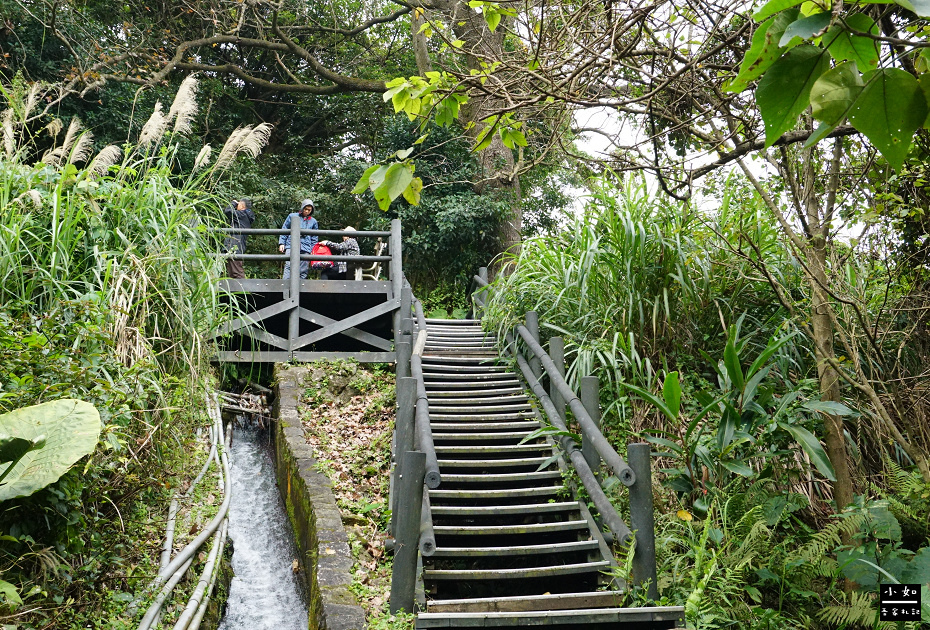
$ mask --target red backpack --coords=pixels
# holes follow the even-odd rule
[[[318,242],[319,243],[314,244],[311,251],[311,255],[333,255],[329,247]],[[311,269],[324,270],[332,268],[333,264],[331,261],[311,261]]]

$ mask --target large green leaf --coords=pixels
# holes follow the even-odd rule
[[[803,428],[787,423],[778,422],[778,425],[790,433],[801,446],[808,455],[820,473],[830,481],[835,481],[835,470],[820,442],[812,433]]]
[[[838,416],[850,416],[857,415],[857,413],[844,404],[836,401],[808,401],[801,406],[810,410]]]
[[[677,418],[680,411],[681,389],[678,376],[678,372],[670,372],[667,375],[663,384],[663,396],[670,412]]]
[[[797,37],[803,40],[807,40],[824,30],[829,24],[832,16],[830,12],[825,12],[802,18],[791,23],[786,29],[779,41],[778,45],[781,47],[787,46],[791,40]]]
[[[771,146],[783,134],[794,127],[800,114],[808,107],[811,89],[816,81],[829,67],[829,58],[824,50],[810,45],[802,45],[790,50],[771,66],[760,81],[756,93],[756,100],[765,125],[766,137],[766,146]]]
[[[758,27],[753,36],[750,48],[746,53],[742,62],[737,76],[724,87],[728,91],[737,93],[744,90],[750,82],[762,75],[788,48],[780,47],[778,43],[787,26],[794,22],[800,13],[796,8],[783,12],[765,22]]]
[[[824,73],[815,83],[811,91],[810,99],[813,117],[822,122],[815,132],[806,142],[804,146],[812,146],[840,124],[848,116],[864,87],[861,76],[854,62],[848,61],[838,65]]]
[[[0,489],[0,501],[17,497],[27,496],[58,480],[75,462],[94,451],[101,427],[99,414],[93,405],[79,400],[63,399],[17,410],[0,416],[0,431],[31,441],[45,434],[46,442],[43,448],[26,453],[13,468]]]
[[[803,0],[770,0],[755,14],[753,16],[754,21],[761,21],[785,9],[802,4]]]
[[[864,75],[865,86],[849,116],[850,121],[856,129],[863,133],[896,170],[900,171],[912,143],[914,132],[924,124],[928,109],[926,100],[916,78],[904,70],[893,68],[884,68]]]
[[[912,11],[918,15],[925,18],[930,17],[930,0],[894,0],[895,3]]]
[[[860,72],[865,72],[876,69],[879,58],[879,50],[878,43],[870,38],[851,34],[847,28],[840,24],[836,24],[828,30],[823,39],[823,45],[836,61],[854,61]],[[847,16],[844,21],[848,27],[857,31],[877,34],[878,28],[875,22],[867,15],[861,13]]]

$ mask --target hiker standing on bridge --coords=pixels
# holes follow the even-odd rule
[[[321,275],[322,280],[343,280],[355,278],[355,270],[356,264],[339,261],[335,263],[335,268],[324,270]],[[341,243],[330,241],[322,241],[321,244],[329,247],[332,252],[348,256],[356,256],[360,255],[360,249],[356,239],[348,235],[344,235]],[[355,228],[348,226],[343,229],[348,232],[354,232]]]
[[[250,229],[256,218],[252,209],[252,202],[250,198],[233,199],[229,206],[224,209],[224,213],[227,217],[230,227],[234,229]],[[231,233],[225,238],[224,246],[228,254],[245,254],[247,238],[245,234],[237,233]],[[226,262],[227,277],[241,280],[245,278],[243,261],[228,258]]]
[[[300,230],[319,230],[318,221],[312,217],[314,210],[314,205],[312,200],[308,198],[301,202],[299,212],[288,215],[281,229],[290,230],[294,216],[300,221]],[[301,254],[310,254],[318,239],[317,235],[301,235],[299,245]],[[279,237],[279,249],[281,253],[289,254],[292,246],[290,234],[284,234]],[[309,261],[301,260],[299,271],[301,280],[307,278],[310,266]],[[290,261],[286,261],[284,267],[283,278],[288,280],[291,276]]]

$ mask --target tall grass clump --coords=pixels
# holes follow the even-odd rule
[[[724,346],[727,327],[743,314],[757,327],[759,348],[764,347],[770,333],[783,321],[783,313],[764,279],[752,271],[748,262],[731,252],[731,243],[745,237],[761,244],[767,252],[777,245],[776,235],[762,215],[751,222],[729,210],[729,199],[713,214],[651,195],[644,181],[629,180],[617,189],[604,181],[595,186],[583,212],[568,229],[556,237],[539,237],[525,241],[519,254],[505,254],[486,317],[502,329],[522,320],[526,310],[538,311],[545,336],[564,336],[570,382],[577,384],[582,375],[599,375],[602,386],[612,393],[607,416],[623,412],[616,401],[623,399],[625,382],[650,389],[657,370],[698,355],[699,349],[713,353]],[[756,234],[744,234],[750,227]]]
[[[98,451],[58,482],[28,498],[5,502],[0,517],[0,622],[34,623],[38,627],[86,627],[116,610],[109,593],[133,592],[127,576],[140,561],[142,542],[132,537],[171,492],[165,467],[193,432],[192,400],[201,400],[202,381],[209,379],[210,333],[228,314],[216,286],[223,270],[219,242],[208,228],[221,219],[218,206],[225,170],[240,154],[257,155],[268,139],[269,125],[237,128],[212,164],[210,146],[203,147],[193,169],[184,171],[178,158],[180,144],[191,132],[197,112],[197,78],[187,77],[166,114],[158,104],[134,142],[94,150],[93,135],[76,119],[60,121],[40,110],[43,86],[22,83],[0,86],[7,107],[0,115],[3,142],[0,154],[0,412],[61,397],[79,397],[98,406],[104,426]]]

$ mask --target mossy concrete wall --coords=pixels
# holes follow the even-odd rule
[[[307,369],[280,364],[275,367],[276,394],[274,434],[276,477],[295,534],[301,575],[309,604],[309,630],[360,630],[366,628],[364,611],[349,588],[353,561],[346,532],[328,478],[316,469],[312,449],[306,442],[298,413],[298,402]]]

